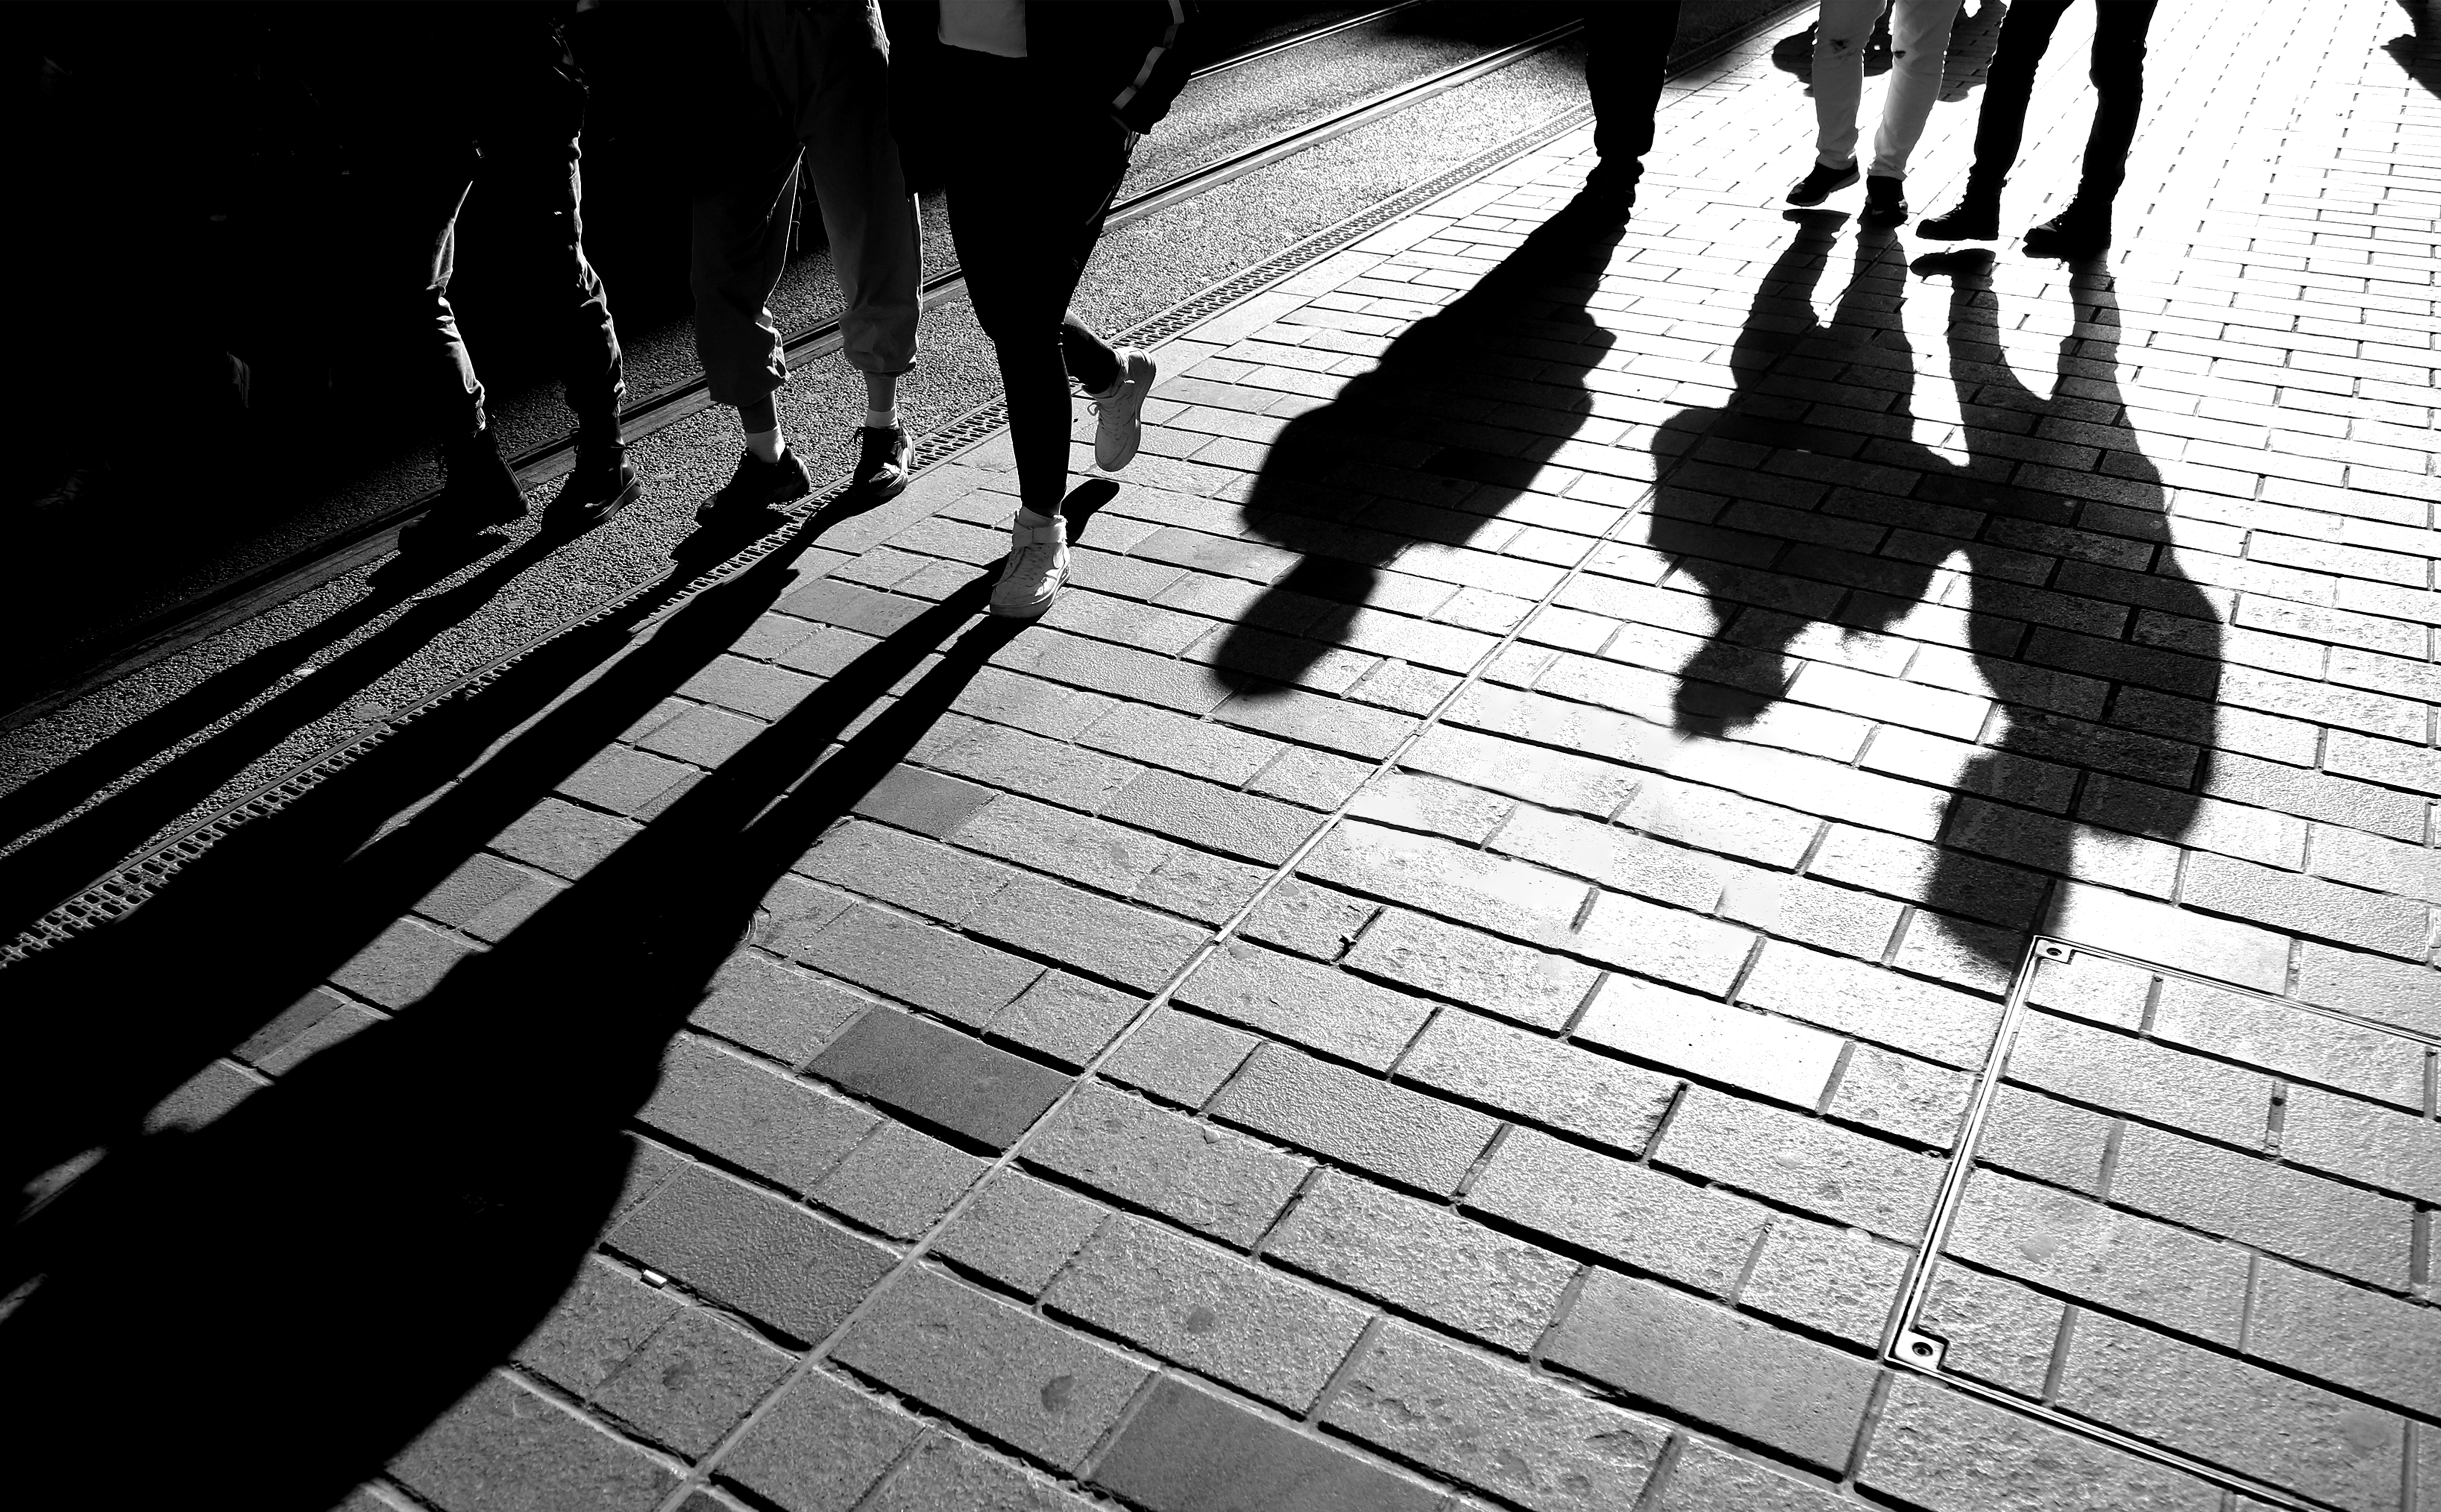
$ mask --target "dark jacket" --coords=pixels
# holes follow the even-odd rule
[[[1058,105],[1097,118],[1112,119],[1131,132],[1146,133],[1164,117],[1191,72],[1184,45],[1194,23],[1195,0],[1031,0],[1026,9],[1028,54]],[[937,183],[931,142],[945,112],[931,83],[944,47],[938,40],[938,0],[881,0],[891,45],[893,124],[913,178]]]

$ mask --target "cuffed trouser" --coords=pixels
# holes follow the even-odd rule
[[[1964,0],[1891,0],[1891,65],[1870,174],[1900,179],[1941,91],[1948,37]],[[1820,0],[1812,66],[1812,83],[1817,119],[1817,163],[1842,168],[1853,160],[1859,133],[1857,120],[1867,45],[1886,0]]]
[[[375,160],[366,174],[378,244],[414,260],[394,278],[408,318],[425,333],[418,342],[430,371],[423,387],[431,394],[444,436],[467,437],[486,426],[485,393],[460,331],[447,290],[454,275],[456,225],[470,189],[478,181],[504,217],[549,221],[551,234],[533,239],[550,261],[551,301],[559,308],[558,352],[567,403],[588,436],[617,436],[617,414],[624,398],[623,359],[602,281],[583,248],[581,155],[576,140],[558,143],[487,141],[479,159],[471,144]]]
[[[1587,189],[1632,197],[1642,172],[1642,158],[1652,148],[1668,52],[1675,35],[1680,10],[1678,0],[1598,0],[1585,9],[1588,91],[1596,115],[1594,138],[1599,163],[1587,181]]]
[[[2125,160],[2141,116],[2145,42],[2156,0],[2098,0],[2088,75],[2098,96],[2076,199],[2106,207],[2124,182]],[[2019,151],[2026,113],[2038,66],[2070,0],[2016,0],[2005,18],[1989,74],[1978,126],[1969,189],[1998,194]]]
[[[952,235],[978,322],[994,344],[1006,393],[1022,500],[1037,513],[1054,513],[1066,493],[1071,377],[1094,392],[1107,387],[1119,376],[1116,354],[1067,309],[1129,165],[1135,136],[1117,121],[1075,105],[1040,76],[1038,63],[946,48],[942,82],[962,120],[949,135],[949,200]]]
[[[748,1],[730,5],[755,79],[787,113],[798,142],[694,201],[692,274],[697,351],[715,403],[745,407],[783,386],[788,373],[780,333],[766,302],[784,273],[801,178],[809,177],[846,307],[841,322],[843,356],[855,369],[877,374],[902,374],[914,364],[921,290],[920,238],[916,202],[906,185],[887,117],[887,50],[874,0]]]

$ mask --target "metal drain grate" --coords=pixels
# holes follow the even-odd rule
[[[2441,1125],[2435,1125],[2435,1039],[2417,1033],[2054,939],[2038,939],[2022,965],[1883,1352],[1888,1361],[2277,1507],[2358,1512],[2415,1506],[2416,1463],[2441,1449],[2441,1308],[2433,1305],[2432,1210],[2441,1204]]]

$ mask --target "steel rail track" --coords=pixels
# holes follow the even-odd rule
[[[441,495],[436,489],[336,533],[289,557],[153,618],[127,634],[115,653],[0,716],[0,734],[22,727],[80,697],[393,550],[399,531],[429,509]],[[1568,22],[1416,81],[1377,93],[1322,119],[1284,131],[1241,151],[1189,170],[1114,203],[1106,224],[1114,229],[1559,45],[1582,30],[1582,22]],[[704,378],[697,377],[633,403],[621,412],[621,432],[631,443],[712,406]],[[511,459],[520,486],[530,488],[563,476],[573,464],[573,430]],[[1405,1],[1210,65],[1210,72],[1234,67],[1382,19],[1424,1]],[[834,351],[841,342],[841,318],[835,315],[787,334],[782,346],[791,359],[814,359]],[[953,264],[924,281],[922,305],[929,310],[958,297],[964,286],[962,270]]]

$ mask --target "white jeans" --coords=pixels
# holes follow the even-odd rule
[[[1892,63],[1870,174],[1900,178],[1940,92],[1948,37],[1964,0],[1890,0]],[[1864,76],[1864,52],[1885,0],[1821,0],[1812,66],[1812,83],[1817,117],[1817,162],[1839,168],[1853,161],[1858,135],[1857,115]]]

